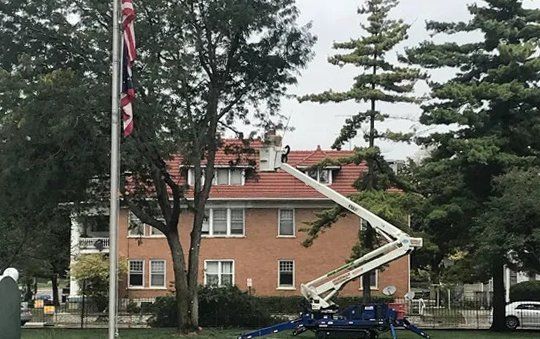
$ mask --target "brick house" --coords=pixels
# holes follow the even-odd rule
[[[300,295],[300,283],[308,282],[345,263],[348,259],[358,236],[360,221],[357,216],[350,214],[340,220],[317,239],[311,247],[305,248],[301,244],[307,235],[300,229],[307,227],[305,223],[314,220],[316,213],[333,205],[330,200],[285,172],[256,172],[256,166],[245,164],[231,167],[230,162],[232,156],[220,151],[217,158],[215,181],[207,207],[208,220],[204,225],[200,256],[200,283],[215,285],[233,284],[244,290],[248,290],[257,295]],[[121,284],[119,293],[121,297],[130,299],[149,298],[169,294],[172,290],[173,272],[171,255],[164,235],[150,226],[141,224],[128,210],[122,209],[120,215],[119,244],[119,255],[129,260],[129,273]],[[97,252],[96,240],[104,252],[108,252],[108,217],[100,210],[81,218],[72,217],[72,260],[86,253]],[[363,165],[330,166],[309,175],[345,195],[355,192],[353,182],[368,169]],[[392,263],[382,271],[372,274],[372,290],[375,295],[386,286],[394,284],[397,288],[396,297],[402,298],[409,289],[410,259],[406,256]],[[319,148],[313,151],[290,151],[288,163],[300,169],[306,169],[327,157],[334,158],[346,156],[348,151],[326,151]],[[179,225],[182,243],[188,244],[193,215],[186,211],[181,214]],[[179,170],[178,180],[191,184],[192,174],[190,169],[181,166],[179,159],[173,159],[169,165]],[[361,284],[359,279],[350,283],[341,291],[341,295],[361,295]],[[71,281],[71,295],[77,295],[79,291],[76,281]]]

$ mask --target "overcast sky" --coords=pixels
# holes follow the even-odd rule
[[[353,67],[339,68],[328,63],[327,58],[336,52],[330,47],[334,41],[346,41],[360,36],[361,30],[359,26],[362,16],[355,13],[364,0],[296,0],[301,13],[300,23],[312,22],[312,32],[319,38],[314,48],[315,56],[308,66],[302,73],[297,86],[291,88],[291,93],[300,95],[319,92],[331,89],[339,91],[349,89],[357,70]],[[319,145],[327,149],[331,146],[347,116],[366,109],[366,105],[353,103],[330,104],[300,103],[294,100],[284,100],[282,111],[285,115],[290,116],[290,125],[296,129],[286,133],[284,142],[294,149],[313,149]],[[393,10],[392,17],[401,18],[412,26],[409,32],[409,39],[398,46],[392,56],[403,51],[404,46],[414,46],[419,42],[430,38],[425,29],[425,20],[450,21],[466,20],[470,17],[466,6],[475,0],[401,0],[400,5]],[[388,159],[404,159],[414,155],[419,151],[416,145],[400,145],[385,143],[380,145]],[[420,111],[416,105],[400,104],[396,105],[380,106],[380,110],[414,120],[418,118]],[[379,125],[379,130],[394,129],[408,131],[414,128],[427,134],[426,128],[409,120],[392,120]],[[478,34],[467,35],[463,34],[451,39],[458,41],[465,41],[480,38]],[[435,80],[445,79],[452,74],[447,70],[432,75]],[[540,7],[538,0],[524,0],[527,7]],[[417,87],[417,94],[426,93],[427,87],[420,83]],[[360,132],[358,136],[351,145],[360,145],[364,143]],[[441,41],[442,37],[435,37],[436,41]]]

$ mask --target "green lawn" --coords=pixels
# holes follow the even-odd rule
[[[120,338],[139,339],[151,338],[152,339],[179,338],[216,339],[214,338],[234,339],[241,331],[239,330],[225,330],[221,331],[208,329],[203,331],[199,336],[185,336],[175,335],[173,331],[169,329],[127,329],[120,331]],[[83,330],[73,329],[23,329],[22,339],[54,339],[56,338],[63,339],[79,338],[86,339],[107,338],[107,330],[103,329],[87,329]],[[540,338],[540,332],[519,332],[497,334],[484,331],[449,331],[427,330],[433,339],[459,339],[466,338],[479,339],[506,338],[510,339],[527,338]],[[264,337],[268,339],[282,339],[286,338],[313,339],[315,334],[308,332],[294,338],[289,332],[283,332],[285,333]],[[398,331],[398,339],[419,339],[420,337],[412,333],[403,331]],[[386,339],[391,338],[388,332],[379,339]]]

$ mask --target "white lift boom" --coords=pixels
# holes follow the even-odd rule
[[[327,186],[320,183],[287,163],[288,147],[286,151],[281,150],[281,137],[274,136],[270,144],[260,149],[260,171],[275,171],[280,169],[288,173],[361,218],[370,224],[388,243],[359,258],[307,283],[301,285],[301,292],[304,297],[311,302],[312,310],[332,310],[334,305],[331,298],[337,294],[344,285],[370,271],[399,258],[422,246],[422,238],[413,238],[393,225]]]

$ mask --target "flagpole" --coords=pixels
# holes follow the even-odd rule
[[[111,117],[111,142],[110,205],[109,236],[109,300],[108,339],[114,339],[116,336],[117,297],[117,271],[118,261],[117,235],[119,215],[119,186],[120,168],[119,164],[120,154],[120,116],[119,112],[120,102],[120,66],[121,54],[120,36],[121,32],[120,21],[120,0],[113,0],[113,19],[112,64],[112,73],[111,98],[112,102]]]

